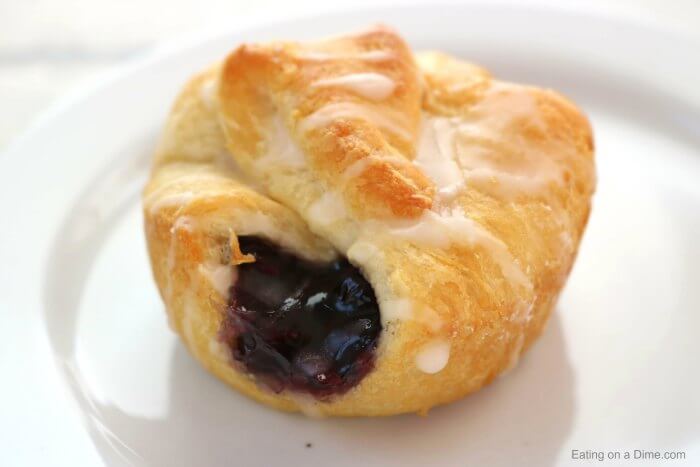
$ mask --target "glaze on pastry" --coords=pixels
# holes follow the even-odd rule
[[[587,120],[573,104],[552,91],[495,80],[482,68],[436,52],[414,54],[392,29],[378,27],[352,35],[309,43],[283,42],[239,47],[223,61],[193,78],[185,87],[171,111],[144,196],[145,227],[153,271],[171,323],[193,355],[211,372],[246,395],[276,408],[319,415],[366,416],[419,412],[460,398],[484,386],[513,365],[540,334],[571,269],[587,219],[595,183],[592,134]]]

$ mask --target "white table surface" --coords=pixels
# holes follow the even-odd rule
[[[5,0],[0,3],[0,138],[0,149],[31,123],[33,119],[54,101],[67,93],[77,92],[121,64],[148,53],[161,44],[177,41],[212,30],[235,27],[271,15],[278,17],[382,3],[397,3],[384,0],[297,0],[293,2],[277,0],[199,0],[195,2],[184,0],[122,0],[118,2],[107,0]],[[517,3],[544,4],[559,8],[572,8],[599,12],[608,15],[629,17],[700,39],[700,0],[531,0],[509,0],[501,3]]]

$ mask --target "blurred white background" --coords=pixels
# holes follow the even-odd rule
[[[160,45],[227,28],[233,28],[271,16],[282,18],[315,12],[397,2],[362,0],[196,0],[0,0],[0,138],[0,150],[19,133],[48,105],[63,94],[83,88],[100,79],[105,73],[123,63],[146,54]],[[509,0],[501,3],[524,3],[598,12],[607,15],[627,17],[700,39],[700,0],[523,0]]]

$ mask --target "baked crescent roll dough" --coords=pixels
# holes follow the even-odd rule
[[[495,80],[484,69],[437,52],[413,53],[395,32],[382,26],[356,34],[310,43],[286,42],[243,46],[187,84],[172,109],[156,155],[152,176],[144,195],[145,226],[153,271],[172,326],[192,353],[210,372],[254,399],[279,409],[324,415],[371,416],[426,411],[477,390],[514,364],[541,332],[570,271],[588,218],[595,181],[592,132],[587,119],[572,103],[552,91]],[[240,248],[240,240],[250,236],[261,238],[308,261],[325,262],[344,257],[360,270],[375,292],[382,324],[371,369],[356,385],[341,394],[317,398],[296,390],[273,391],[232,359],[231,350],[221,338],[222,324],[237,275],[257,259]]]

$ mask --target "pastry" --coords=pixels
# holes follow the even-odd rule
[[[595,183],[592,131],[586,118],[571,102],[552,91],[495,80],[485,69],[438,52],[413,53],[397,33],[386,27],[375,27],[355,34],[308,43],[284,42],[240,46],[221,62],[192,78],[174,103],[154,159],[152,175],[144,194],[145,229],[153,272],[171,324],[195,358],[226,383],[254,399],[278,409],[333,416],[374,416],[426,411],[476,391],[513,366],[541,332],[571,269],[588,216]]]

